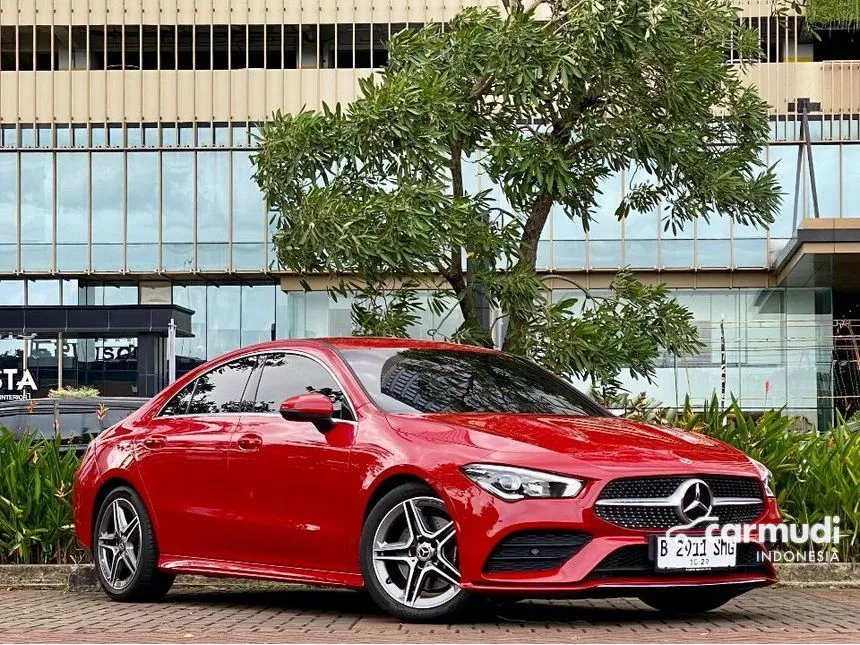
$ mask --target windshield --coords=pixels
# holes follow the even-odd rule
[[[344,350],[340,352],[376,405],[387,413],[506,413],[604,416],[608,413],[564,380],[524,359],[497,353],[453,350],[374,348]]]

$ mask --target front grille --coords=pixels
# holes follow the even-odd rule
[[[759,481],[754,478],[715,476],[682,475],[661,477],[620,479],[609,482],[602,490],[598,501],[605,500],[655,498],[669,498],[684,481],[694,478],[701,479],[708,485],[714,498],[745,498],[754,500],[747,504],[715,505],[711,514],[718,518],[718,524],[752,522],[764,512],[764,504]],[[598,503],[595,507],[595,514],[603,520],[625,528],[651,530],[666,530],[686,523],[680,519],[674,506],[602,505]]]
[[[758,480],[754,478],[745,478],[718,476],[681,475],[675,476],[643,478],[617,479],[609,482],[601,492],[600,499],[659,497],[667,497],[673,494],[684,481],[694,478],[702,479],[709,487],[715,497],[740,497],[761,498],[761,488]]]
[[[514,534],[505,538],[496,546],[485,564],[484,569],[485,573],[503,573],[549,571],[559,568],[591,540],[589,534],[573,531],[541,531],[539,532],[523,532]]]
[[[764,502],[759,502],[755,504],[750,504],[727,506],[716,506],[713,510],[713,515],[719,518],[719,524],[738,524],[749,523],[761,515],[764,510]]]
[[[664,571],[657,571],[649,556],[648,545],[632,545],[619,548],[608,555],[595,567],[589,575],[589,579],[606,578],[675,574],[692,575],[705,575],[722,572],[733,572],[768,571],[759,545],[748,543],[738,544],[737,563],[736,567],[684,571],[680,572]]]
[[[655,506],[651,507],[629,506],[598,506],[594,507],[596,515],[604,520],[625,528],[638,529],[667,529],[677,526],[681,523],[673,507],[661,507]]]

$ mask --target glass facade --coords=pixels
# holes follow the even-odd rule
[[[247,126],[218,125],[213,128],[188,126],[190,150],[159,146],[175,140],[169,135],[177,129],[161,127],[161,139],[153,141],[154,150],[144,150],[134,128],[117,128],[89,127],[92,146],[116,140],[116,151],[92,147],[84,151],[57,148],[47,151],[24,148],[0,151],[0,217],[2,221],[0,271],[35,273],[175,273],[235,271],[265,273],[270,265],[268,220],[261,195],[253,181]],[[234,143],[228,148],[223,145],[226,140]]]
[[[726,402],[735,396],[745,409],[761,409],[785,406],[788,413],[804,416],[815,425],[829,420],[832,409],[833,314],[830,289],[794,288],[766,289],[679,289],[671,291],[676,300],[690,310],[704,348],[698,355],[679,358],[665,354],[658,362],[653,383],[622,373],[620,377],[624,388],[633,393],[646,392],[650,396],[671,406],[683,406],[688,395],[692,405],[698,406],[715,394],[721,395],[721,370],[723,346],[725,350],[726,376]],[[551,294],[554,300],[581,296],[577,291],[556,290]]]
[[[32,126],[20,126],[21,143],[0,151],[0,271],[8,273],[101,273],[108,274],[269,273],[275,261],[268,215],[260,192],[252,178],[253,130],[246,124],[163,124],[144,137],[136,126],[89,126],[86,150],[67,149],[76,138],[60,136],[69,126],[58,126],[44,134],[55,148],[39,149]],[[604,181],[588,232],[558,209],[553,212],[539,248],[538,265],[545,270],[607,270],[628,266],[634,269],[767,269],[792,235],[796,219],[814,216],[806,157],[798,154],[798,143],[774,144],[766,149],[764,161],[774,166],[784,194],[780,210],[770,230],[739,225],[719,216],[689,224],[679,231],[664,230],[664,207],[645,213],[633,212],[621,223],[614,216],[615,208],[631,183],[643,180],[642,171],[632,167]],[[812,146],[821,218],[860,217],[860,143],[820,142]],[[504,198],[475,163],[466,164],[465,186],[472,190],[493,189],[497,200]],[[796,185],[799,162],[803,181]]]

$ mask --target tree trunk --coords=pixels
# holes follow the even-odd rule
[[[540,237],[545,225],[554,201],[550,195],[544,194],[539,197],[532,206],[531,212],[524,226],[519,248],[520,259],[517,264],[524,264],[534,272],[536,266],[537,248]],[[524,328],[527,320],[523,311],[508,311],[508,324],[503,345],[503,351],[518,352],[522,347]]]
[[[481,336],[475,339],[476,343],[486,347],[492,347],[493,343],[488,326],[481,319],[476,302],[477,299],[482,297],[482,292],[475,292],[475,285],[470,285],[462,268],[461,248],[453,248],[451,255],[451,263],[444,275],[459,301],[459,305],[464,322],[473,329],[482,328],[484,332]],[[462,170],[462,142],[454,141],[452,145],[451,165],[452,187],[452,194],[455,198],[464,196],[464,188]]]

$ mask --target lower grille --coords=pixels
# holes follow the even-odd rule
[[[619,577],[661,575],[672,574],[672,571],[657,571],[649,556],[648,545],[631,545],[617,549],[604,558],[592,571],[589,575],[589,579]],[[728,568],[685,571],[679,571],[674,573],[685,575],[707,575],[720,572],[740,572],[747,573],[760,570],[764,573],[767,569],[761,549],[758,545],[750,543],[738,543],[737,566]]]
[[[493,550],[484,567],[485,573],[504,573],[549,571],[559,568],[592,539],[588,534],[574,531],[541,531],[516,533],[503,539]]]

